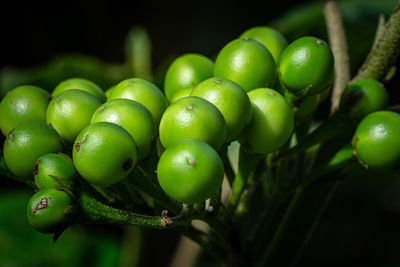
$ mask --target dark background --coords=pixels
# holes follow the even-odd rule
[[[0,68],[11,66],[21,71],[45,65],[57,55],[68,53],[80,53],[93,56],[103,61],[122,64],[125,60],[124,43],[126,35],[134,24],[146,27],[152,42],[153,54],[152,61],[155,69],[169,56],[192,52],[200,53],[213,58],[225,44],[238,36],[247,28],[260,25],[279,25],[290,42],[301,35],[313,35],[326,39],[323,18],[317,16],[307,24],[294,30],[285,28],[279,19],[290,10],[304,11],[301,1],[208,1],[129,1],[91,1],[46,2],[41,1],[2,3],[0,18],[1,48],[0,53]],[[400,179],[399,174],[384,174],[367,172],[358,167],[344,180],[305,251],[299,266],[400,266]],[[96,226],[86,227],[79,226],[67,231],[56,245],[51,244],[51,238],[37,233],[27,225],[25,217],[25,206],[32,192],[18,184],[0,177],[0,265],[25,266],[68,265],[111,266],[117,263],[120,256],[121,243],[124,239],[125,228]],[[379,13],[389,14],[397,1],[355,1],[341,1],[349,45],[353,75],[372,43]],[[177,239],[176,234],[144,231],[143,235],[152,242],[143,248],[143,265],[161,266],[167,263]],[[391,104],[399,103],[399,74],[387,85]],[[330,109],[326,102],[321,108],[321,117]],[[160,244],[166,240],[171,244],[167,249]],[[205,255],[202,259],[203,264],[211,264]]]

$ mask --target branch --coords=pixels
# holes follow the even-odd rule
[[[338,5],[336,0],[327,0],[324,5],[323,10],[325,18],[329,40],[330,45],[333,52],[335,63],[335,75],[334,86],[331,99],[331,114],[338,108],[340,100],[341,95],[350,79],[350,72],[348,51],[345,33],[343,26],[341,15],[339,10]]]
[[[390,69],[396,61],[400,51],[400,5],[398,5],[386,24],[380,36],[379,40],[376,44],[371,50],[369,54],[353,80],[366,79],[366,78],[379,80],[382,81]]]

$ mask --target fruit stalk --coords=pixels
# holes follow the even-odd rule
[[[339,9],[338,4],[336,0],[327,0],[324,5],[323,8],[324,15],[328,34],[330,46],[334,55],[335,63],[335,73],[334,86],[331,98],[331,114],[339,107],[340,97],[342,93],[350,79],[350,75],[349,58],[347,50],[347,43],[344,29],[341,16]]]
[[[383,30],[380,36],[379,40],[376,44],[371,50],[366,59],[353,80],[356,80],[368,78],[374,79],[382,81],[382,80],[396,61],[400,51],[400,5],[397,5],[395,10],[390,17]]]

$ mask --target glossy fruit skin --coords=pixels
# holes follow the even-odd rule
[[[185,88],[195,86],[204,80],[212,77],[214,64],[210,59],[202,55],[198,54],[185,54],[175,59],[168,69],[165,77],[164,86],[164,91],[167,98],[171,103],[174,95],[181,90]]]
[[[93,95],[99,99],[102,102],[106,101],[106,97],[104,92],[103,91],[98,85],[91,81],[86,79],[80,78],[72,78],[65,80],[58,84],[52,93],[52,97],[54,98],[61,94],[62,92],[73,89],[82,90],[87,92]]]
[[[285,37],[278,31],[272,28],[264,26],[254,27],[249,29],[242,33],[240,37],[241,39],[248,38],[253,39],[259,42],[265,46],[269,51],[273,57],[275,62],[278,63],[280,56],[285,48],[287,47],[288,43]]]
[[[157,134],[156,126],[153,120],[151,113],[141,103],[127,99],[113,99],[100,106],[94,113],[91,119],[91,123],[100,122],[102,121],[116,124],[124,128],[133,138],[138,148],[138,159],[141,159],[149,155],[153,147],[153,144]]]
[[[68,194],[63,191],[55,189],[43,189],[33,195],[28,204],[27,209],[27,217],[30,224],[37,230],[43,233],[54,233],[66,227],[73,220],[73,200]]]
[[[226,134],[227,128],[224,117],[218,109],[218,108],[208,101],[202,98],[193,96],[182,98],[170,105],[164,113],[160,123],[159,133],[161,142],[164,148],[167,148],[180,140],[187,138],[192,138],[204,141],[210,145],[216,150],[218,150],[226,140]]]
[[[202,82],[193,90],[191,95],[203,98],[215,105],[220,111],[224,117],[227,127],[227,136],[226,143],[236,139],[250,119],[251,115],[251,106],[249,98],[242,88],[237,84],[227,79],[217,77],[213,77]]]
[[[279,77],[285,88],[297,95],[314,95],[320,93],[329,87],[332,81],[334,68],[334,60],[332,52],[327,44],[323,40],[313,37],[302,37],[291,43],[283,52],[280,59],[278,67]]]
[[[370,113],[380,110],[384,109],[388,106],[389,99],[388,95],[383,85],[377,81],[372,79],[362,79],[351,83],[346,87],[342,95],[340,105],[340,109],[348,113],[349,118],[357,122]]]
[[[35,162],[40,156],[44,154],[61,152],[63,148],[59,135],[52,127],[41,121],[30,121],[19,124],[14,130],[12,130],[8,135],[3,148],[5,161],[10,171],[17,176],[32,179]]]
[[[191,87],[188,87],[181,89],[175,93],[172,97],[171,101],[170,102],[171,104],[180,99],[191,95],[191,93],[195,87],[195,86]]]
[[[247,142],[252,152],[266,154],[276,150],[288,140],[292,133],[294,125],[293,111],[290,105],[283,96],[273,89],[264,88],[261,88],[250,91],[248,94],[252,105],[252,118],[244,134],[246,136]]]
[[[36,186],[41,190],[51,188],[56,189],[65,188],[63,189],[73,190],[76,180],[78,176],[73,163],[71,159],[66,155],[60,154],[45,154],[38,158],[34,170],[34,177]]]
[[[105,93],[107,100],[109,100],[112,94],[113,90],[115,86],[114,84],[113,86],[112,86],[105,91]]]
[[[150,112],[156,125],[158,125],[160,121],[162,115],[168,105],[168,102],[163,94],[157,86],[146,80],[138,78],[132,78],[123,81],[116,85],[109,99],[110,100],[119,98],[123,98],[133,100],[138,102],[145,106]]]
[[[224,172],[222,160],[212,147],[202,141],[194,139],[183,139],[170,147],[163,153],[158,163],[157,174],[160,185],[165,192],[172,198],[182,203],[191,204],[202,202],[209,198],[219,190],[223,180]]]
[[[366,116],[358,125],[352,142],[355,154],[363,165],[368,168],[385,169],[389,169],[400,163],[400,115],[391,111],[377,111]]]
[[[136,163],[137,157],[137,150],[135,142],[128,132],[120,126],[107,122],[98,122],[89,125],[78,135],[73,148],[73,159],[76,169],[82,177],[90,183],[102,187],[107,187],[117,183],[124,179],[133,169]]]
[[[101,103],[96,97],[89,93],[81,90],[68,90],[63,92],[55,98],[53,98],[48,107],[46,115],[46,122],[54,127],[54,129],[58,132],[60,136],[67,144],[71,144],[75,141],[76,137],[90,122],[92,115],[96,109]]]
[[[0,104],[0,125],[2,133],[6,136],[8,133],[20,123],[27,121],[34,120],[45,121],[46,117],[46,112],[50,99],[50,94],[46,91],[38,87],[29,85],[20,86],[10,91],[2,100]]]
[[[238,84],[241,88],[247,92],[253,89],[263,87],[270,87],[274,86],[276,79],[276,64],[270,52],[258,41],[251,39],[236,39],[227,44],[220,52],[217,57],[214,68],[214,76],[229,79]]]

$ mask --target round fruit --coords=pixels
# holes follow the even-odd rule
[[[47,91],[35,86],[27,85],[25,86],[19,86],[8,93],[2,100],[0,104],[0,125],[2,133],[6,136],[9,132],[19,124],[26,121],[35,120],[45,121],[46,117],[46,112],[50,99],[50,95]]]
[[[141,104],[135,101],[127,99],[114,99],[107,102],[94,112],[90,123],[100,122],[102,121],[116,124],[124,128],[133,138],[138,148],[138,158],[142,159],[150,153],[153,146],[153,142],[156,138],[156,128],[151,113]]]
[[[65,228],[68,224],[72,222],[73,216],[73,200],[68,194],[63,191],[55,189],[44,189],[34,194],[30,200],[27,207],[27,217],[30,224],[37,230],[43,233],[54,233]]]
[[[164,148],[168,148],[169,147],[181,139],[190,138],[201,140],[207,143],[217,150],[222,146],[226,139],[226,135],[227,127],[223,116],[219,110],[212,104],[205,99],[193,96],[189,96],[181,99],[175,102],[165,111],[161,120],[159,133],[161,142]]]
[[[388,95],[383,85],[377,81],[372,79],[364,79],[362,80],[358,80],[349,84],[346,88],[342,95],[340,104],[340,108],[348,113],[349,118],[353,120],[360,120],[367,115],[372,112],[384,109],[388,106]]]
[[[214,70],[214,76],[222,77],[233,81],[240,85],[246,92],[259,87],[269,87],[274,86],[276,78],[276,64],[270,52],[259,42],[251,39],[246,38],[244,39],[238,39],[230,42],[221,50],[216,59]]]
[[[115,85],[111,87],[106,90],[105,93],[107,99],[110,99],[112,93],[115,86]]]
[[[254,27],[247,30],[239,37],[243,39],[248,38],[253,39],[259,42],[265,46],[269,51],[273,57],[276,63],[278,63],[281,54],[288,44],[288,43],[284,36],[278,31],[272,28],[264,26],[260,26],[258,27]]]
[[[191,87],[195,86],[204,80],[213,76],[213,62],[208,58],[202,55],[198,54],[185,54],[185,55],[178,57],[170,66],[167,71],[164,84],[164,91],[168,100],[172,103],[172,99],[175,94],[184,88]]]
[[[33,172],[36,186],[41,190],[50,188],[59,189],[63,188],[67,189],[72,190],[76,181],[77,175],[75,168],[71,159],[67,155],[59,154],[45,154],[40,157],[37,161]]]
[[[52,125],[59,134],[62,139],[66,141],[66,143],[71,144],[75,141],[76,136],[89,124],[93,113],[101,103],[96,97],[91,94],[81,90],[66,90],[55,98],[53,98],[48,107],[47,111],[46,120],[48,124]]]
[[[252,106],[252,118],[244,134],[246,136],[247,142],[251,150],[256,153],[269,153],[276,150],[288,140],[292,133],[294,125],[293,112],[291,107],[284,97],[274,90],[265,88],[258,88],[248,93]]]
[[[101,102],[103,102],[107,99],[102,89],[96,84],[86,79],[80,78],[70,78],[58,84],[52,93],[52,95],[54,98],[61,94],[62,92],[73,89],[76,89],[85,91],[93,95],[98,98]]]
[[[62,151],[63,147],[58,134],[52,127],[41,121],[29,121],[20,124],[8,134],[3,149],[5,161],[11,172],[20,177],[28,177],[29,180],[32,175],[36,161],[41,155],[49,153],[56,153]]]
[[[377,111],[366,116],[359,124],[353,138],[353,145],[356,155],[365,167],[380,168],[390,168],[396,166],[400,161],[400,115],[394,112],[388,111]]]
[[[185,88],[184,88],[178,91],[172,96],[171,103],[173,103],[178,100],[180,99],[191,95],[191,93],[195,87],[187,87]]]
[[[107,122],[98,122],[89,125],[79,134],[75,142],[73,150],[73,160],[76,168],[80,175],[90,183],[102,187],[107,187],[117,183],[125,178],[134,168],[137,158],[137,151],[135,142],[128,132],[121,127],[115,124]]]
[[[332,81],[334,68],[334,60],[332,52],[327,44],[323,40],[313,37],[302,37],[291,43],[283,52],[280,59],[278,68],[280,80],[288,90],[297,95],[314,95],[326,90]]]
[[[172,198],[182,203],[191,204],[202,202],[209,198],[218,191],[221,187],[224,175],[223,163],[217,153],[207,144],[199,140],[193,139],[183,139],[170,147],[163,153],[158,163],[157,172],[159,183],[163,190]]]
[[[295,107],[294,108],[294,114],[296,121],[303,121],[309,119],[312,115],[318,106],[320,102],[320,96],[319,94],[317,95],[313,95],[304,97],[298,102],[294,103]]]
[[[121,98],[130,99],[138,102],[145,106],[150,112],[156,125],[158,125],[160,121],[162,115],[164,111],[167,107],[168,103],[160,89],[156,86],[150,82],[143,79],[137,78],[131,78],[123,81],[116,85],[109,99],[114,99]]]
[[[221,112],[225,120],[227,127],[227,136],[226,143],[235,140],[239,135],[249,120],[251,115],[251,108],[250,101],[247,95],[239,85],[227,79],[215,77],[213,77],[202,82],[193,90],[191,95],[203,98],[215,105]]]

